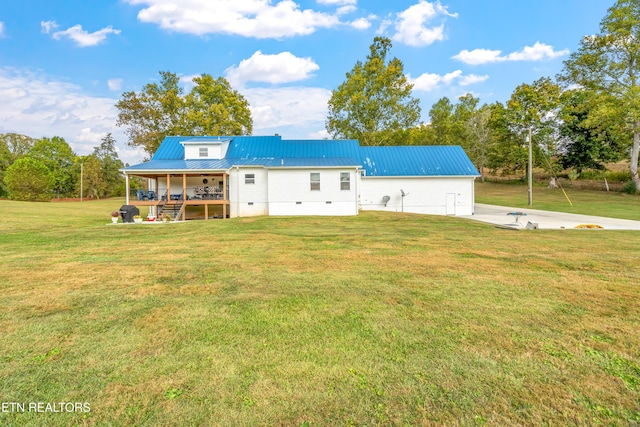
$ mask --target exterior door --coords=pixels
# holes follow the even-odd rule
[[[456,201],[456,194],[454,193],[447,193],[446,196],[446,215],[456,215],[456,207],[455,209]]]

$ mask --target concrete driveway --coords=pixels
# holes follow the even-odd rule
[[[520,229],[526,227],[529,222],[531,227],[536,224],[539,229],[574,229],[579,225],[588,224],[597,225],[606,230],[640,230],[640,221],[627,220],[596,216],[556,212],[530,209],[481,204],[475,203],[475,214],[461,217],[496,225]],[[520,216],[509,215],[517,212],[525,214]]]

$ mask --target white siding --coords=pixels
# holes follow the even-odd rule
[[[424,214],[447,215],[473,215],[474,197],[474,177],[389,177],[385,178],[361,177],[360,206],[362,210],[381,210],[397,212],[407,212]],[[390,200],[385,207],[383,200],[383,196],[389,196]],[[406,197],[402,198],[401,190],[405,191]]]
[[[183,144],[185,152],[184,159],[221,159],[225,157],[229,142],[225,141],[218,142],[216,141],[208,141],[210,142],[194,143],[190,143],[186,142]],[[208,155],[205,157],[200,157],[200,148],[207,148]]]
[[[356,171],[346,169],[270,169],[268,183],[269,215],[325,215],[329,216],[352,215],[358,215],[357,198]],[[351,179],[351,185],[349,190],[341,190],[340,177],[340,172],[349,172]],[[320,173],[320,191],[310,190],[310,176],[311,172]]]
[[[268,188],[269,175],[266,169],[262,168],[233,168],[230,173],[229,182],[230,216],[235,217],[257,216],[262,215],[269,215]],[[254,184],[245,184],[245,176],[248,174],[254,174]]]

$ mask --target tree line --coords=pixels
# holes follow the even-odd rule
[[[13,133],[0,134],[0,196],[17,200],[42,201],[54,198],[76,198],[81,195],[88,198],[100,198],[125,195],[125,180],[119,170],[125,166],[118,156],[115,146],[116,142],[110,133],[103,137],[100,145],[96,146],[90,155],[80,156],[75,154],[65,139],[57,136],[35,139],[25,135]]]

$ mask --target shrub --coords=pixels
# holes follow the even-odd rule
[[[606,175],[607,174],[603,171],[595,170],[590,169],[588,170],[584,169],[580,174],[580,179],[587,180],[599,180],[603,179]]]
[[[15,200],[36,201],[50,200],[55,182],[54,178],[49,170],[44,163],[39,160],[28,157],[24,157],[15,161],[6,171],[4,179],[10,198]]]
[[[610,181],[615,182],[626,182],[630,180],[631,180],[631,175],[630,171],[611,171],[606,174],[606,178]]]
[[[623,192],[627,194],[636,194],[636,189],[634,181],[629,181],[625,183],[623,187]]]

